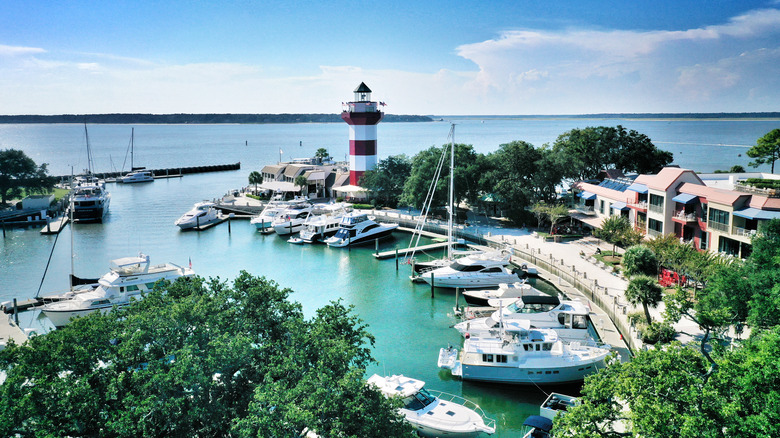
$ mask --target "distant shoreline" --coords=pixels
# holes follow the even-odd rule
[[[93,124],[283,124],[306,123],[343,123],[340,114],[85,114],[81,115],[73,114],[63,115],[0,115],[0,124],[80,124],[84,123]],[[386,114],[383,120],[385,122],[431,122],[434,120],[427,116]]]
[[[539,120],[550,119],[562,120],[569,119],[609,119],[642,120],[767,120],[780,119],[780,112],[749,112],[747,113],[610,113],[588,114],[534,115],[436,115],[431,117],[437,120],[444,118],[461,119],[482,119],[486,120],[529,119]]]

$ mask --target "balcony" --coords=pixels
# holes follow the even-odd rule
[[[663,214],[663,206],[657,205],[649,205],[647,209],[651,212]]]
[[[736,236],[745,237],[752,237],[756,235],[757,234],[757,230],[753,229],[753,230],[734,226],[731,231],[732,235]]]
[[[575,208],[579,213],[591,216],[595,216],[596,214],[594,207],[592,206],[577,205]]]
[[[672,219],[683,222],[697,222],[699,216],[695,213],[687,213],[683,210],[680,210],[673,213]]]
[[[663,235],[664,234],[660,231],[657,231],[652,229],[648,229],[647,231],[647,235],[651,237],[658,237]]]
[[[631,208],[636,210],[647,211],[647,209],[648,205],[646,201],[641,201],[643,202],[633,203],[627,203],[627,206]]]
[[[717,222],[711,221],[707,224],[709,230],[715,230],[729,233],[729,226],[730,225]]]

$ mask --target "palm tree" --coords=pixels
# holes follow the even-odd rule
[[[663,298],[662,289],[658,284],[654,278],[643,275],[639,275],[631,279],[626,290],[625,295],[626,299],[634,306],[642,305],[649,325],[653,323],[649,311],[649,307],[656,308]]]
[[[262,174],[261,173],[256,171],[252,171],[249,175],[248,180],[249,184],[254,184],[255,186],[255,194],[257,194],[257,186],[258,184],[262,184],[263,180]]]
[[[308,181],[307,177],[303,175],[300,175],[295,178],[294,183],[297,186],[301,187],[302,193],[304,194],[308,194]]]
[[[331,159],[329,153],[326,148],[318,148],[314,156],[319,159],[320,163],[324,162],[322,161],[327,161]]]

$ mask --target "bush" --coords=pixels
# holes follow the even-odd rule
[[[645,321],[645,317],[644,312],[640,311],[634,311],[636,312],[631,312],[627,314],[628,323],[636,327],[638,327],[640,323],[644,322]]]
[[[758,188],[767,189],[780,189],[780,180],[773,180],[757,178],[750,178],[745,181],[745,184]]]
[[[666,323],[654,322],[642,330],[642,341],[648,344],[668,343],[675,339],[676,332],[670,324]]]
[[[353,204],[353,209],[375,209],[373,208],[375,207],[370,204]]]

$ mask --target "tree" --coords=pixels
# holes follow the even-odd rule
[[[378,162],[377,166],[373,169],[365,172],[360,181],[361,186],[370,191],[372,195],[380,204],[392,207],[396,207],[403,192],[405,182],[409,177],[412,165],[410,160],[405,154],[395,156],[391,156]]]
[[[547,215],[551,223],[550,234],[553,234],[554,229],[556,224],[563,218],[568,216],[569,209],[564,205],[557,204],[559,205],[552,205],[547,207]]]
[[[263,180],[262,174],[261,173],[256,171],[252,171],[248,176],[248,180],[249,184],[254,184],[255,186],[255,193],[257,193],[257,186],[258,184],[262,184]]]
[[[533,179],[537,169],[536,164],[540,159],[542,154],[529,143],[521,141],[515,141],[500,145],[498,151],[490,154],[486,157],[488,164],[488,171],[484,173],[481,181],[484,187],[493,187],[489,192],[502,199],[503,205],[513,219],[518,219],[527,206],[529,206],[534,199]]]
[[[631,229],[631,227],[626,217],[614,215],[604,219],[602,222],[601,227],[594,232],[598,238],[605,240],[613,245],[613,254],[615,253],[616,245],[621,244],[624,240],[625,233]]]
[[[194,436],[211,437],[234,436],[297,436],[306,426],[322,436],[373,436],[410,436],[408,425],[402,422],[392,403],[364,384],[364,368],[373,361],[369,350],[375,341],[365,326],[353,313],[352,308],[335,301],[318,310],[314,318],[305,320],[300,304],[288,301],[290,291],[269,280],[243,272],[229,285],[218,280],[180,279],[169,285],[160,282],[145,298],[124,309],[92,314],[46,335],[31,338],[22,346],[12,344],[0,353],[0,369],[8,375],[0,390],[0,436]]]
[[[294,181],[294,185],[300,187],[304,195],[309,193],[308,192],[308,178],[304,175],[300,175],[296,177]]]
[[[316,152],[315,153],[314,157],[318,159],[320,163],[331,160],[331,156],[326,148],[318,148]]]
[[[51,190],[54,184],[54,179],[48,176],[47,164],[43,164],[36,166],[35,162],[22,151],[13,149],[8,149],[4,150],[0,150],[0,203],[4,205],[10,200],[19,197],[23,188],[33,193],[38,192]]]
[[[636,275],[644,275],[652,277],[656,276],[658,272],[658,267],[656,255],[651,249],[643,245],[635,245],[628,248],[625,252],[622,260],[623,272],[626,277],[630,277]]]
[[[634,306],[641,304],[643,307],[648,324],[652,324],[653,321],[649,312],[649,307],[655,308],[663,299],[662,289],[658,284],[655,278],[642,275],[637,275],[630,280],[625,293],[626,299]]]
[[[419,208],[423,205],[430,191],[432,182],[437,181],[433,189],[433,198],[432,207],[448,205],[448,190],[450,179],[449,152],[450,144],[445,144],[441,148],[433,146],[416,154],[411,161],[411,169],[409,175],[404,184],[404,189],[399,203]],[[472,145],[455,144],[455,179],[454,196],[456,205],[468,196],[474,197],[479,191],[478,183],[481,179],[483,172],[481,168],[483,160],[473,149]],[[441,169],[437,180],[436,175],[440,164]]]
[[[547,211],[547,205],[542,202],[537,202],[531,207],[531,211],[537,219],[537,228],[541,228],[542,222],[548,218]]]
[[[780,156],[780,129],[774,129],[757,140],[757,144],[747,151],[747,155],[755,160],[748,165],[753,167],[757,167],[763,164],[771,164],[771,173],[774,173],[774,166],[775,162]]]

